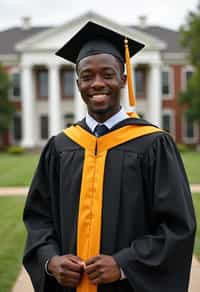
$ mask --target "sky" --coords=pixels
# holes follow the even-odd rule
[[[88,11],[93,11],[112,20],[125,25],[134,25],[139,23],[139,17],[145,15],[147,18],[147,23],[150,25],[158,25],[178,30],[181,24],[185,23],[186,17],[189,11],[195,11],[199,0],[130,0],[55,0],[0,0],[0,31],[15,26],[20,26],[22,17],[27,16],[31,17],[32,26],[37,26],[41,25],[48,26],[60,25]]]

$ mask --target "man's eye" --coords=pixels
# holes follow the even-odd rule
[[[92,76],[90,75],[84,75],[80,78],[84,81],[88,81],[92,79]]]
[[[111,73],[108,73],[104,74],[104,76],[105,79],[109,79],[113,78],[113,74]]]

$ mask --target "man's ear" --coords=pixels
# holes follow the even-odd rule
[[[121,88],[124,88],[126,85],[127,79],[127,75],[123,73],[122,75],[121,73],[121,84],[122,82]]]
[[[79,78],[77,78],[76,81],[77,86],[80,92],[79,85]]]

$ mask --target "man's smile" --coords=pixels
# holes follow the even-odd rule
[[[101,103],[106,101],[106,99],[107,101],[109,96],[106,94],[95,94],[91,96],[90,99],[95,102]]]

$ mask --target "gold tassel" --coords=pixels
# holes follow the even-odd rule
[[[128,45],[128,41],[129,40],[125,39],[125,56],[126,64],[127,78],[128,88],[129,100],[129,104],[134,107],[136,106],[136,101],[134,93],[132,77],[132,69],[131,65],[130,56]]]

